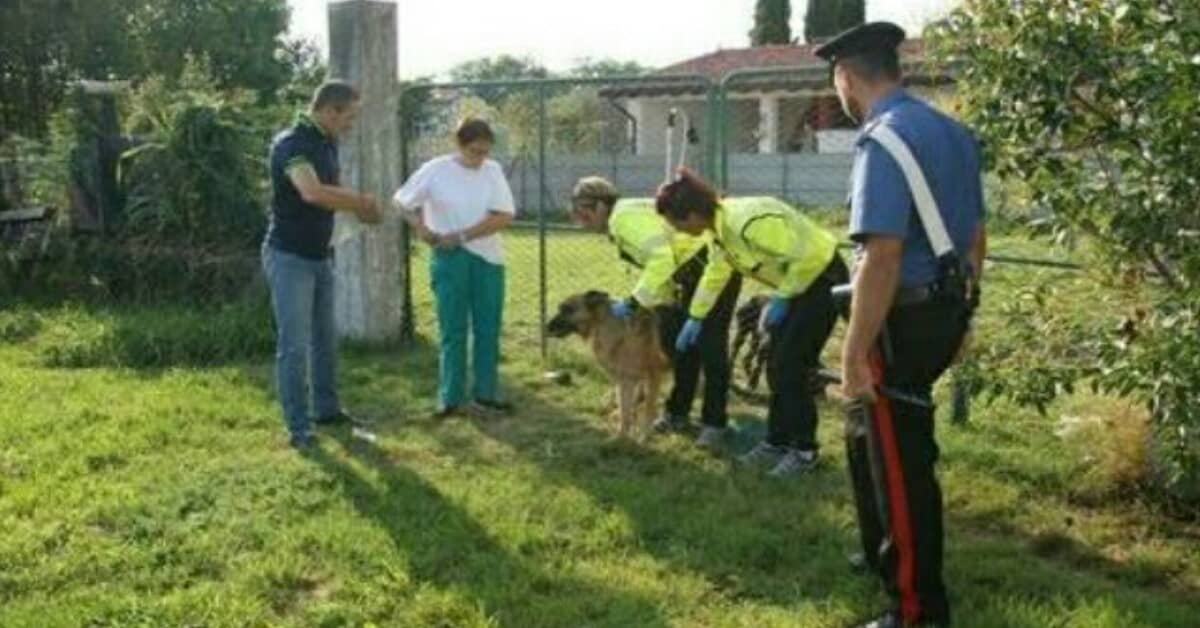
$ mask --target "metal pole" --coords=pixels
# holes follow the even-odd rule
[[[720,156],[720,178],[719,186],[721,190],[729,191],[729,161],[727,136],[728,136],[728,109],[727,86],[723,80],[718,89],[718,119],[717,123],[719,131],[718,136]]]
[[[718,140],[716,128],[719,118],[717,107],[717,91],[714,85],[709,82],[706,98],[705,135],[704,160],[702,166],[702,174],[708,180],[719,186],[720,184],[717,177],[717,158]]]
[[[789,163],[787,147],[785,149],[781,154],[782,158],[781,177],[781,194],[782,198],[790,203],[789,194],[789,187],[788,182],[790,174],[789,171]]]
[[[412,262],[411,258],[412,244],[410,226],[406,220],[401,222],[401,249],[403,269],[404,292],[400,336],[401,343],[409,343],[415,339],[415,324],[413,307],[412,274]],[[400,150],[401,182],[407,180],[411,166],[409,158],[409,125],[403,109],[404,92],[402,87],[400,98],[401,108],[398,112],[400,131]]]
[[[546,361],[548,344],[545,330],[547,322],[547,298],[548,282],[547,277],[546,202],[546,155],[547,121],[546,92],[544,84],[538,84],[538,93],[539,179],[538,223],[539,231],[539,328],[540,352],[542,359]]]

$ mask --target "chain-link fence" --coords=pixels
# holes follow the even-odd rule
[[[628,198],[652,196],[666,175],[668,118],[676,112],[674,162],[686,141],[686,164],[708,174],[715,167],[714,92],[707,78],[687,76],[656,76],[640,78],[532,81],[407,86],[403,96],[404,172],[406,176],[427,160],[456,150],[453,135],[457,121],[472,114],[490,121],[498,137],[491,156],[503,167],[517,204],[517,223],[503,233],[507,282],[503,343],[506,351],[547,351],[544,324],[562,299],[575,292],[596,289],[623,295],[636,280],[605,235],[581,231],[569,222],[570,195],[576,180],[587,175],[607,176]],[[428,270],[429,248],[419,245],[412,248],[410,283],[413,329],[426,337],[436,335]]]
[[[492,156],[502,167],[515,197],[519,221],[503,233],[507,279],[503,344],[506,351],[552,351],[543,328],[563,297],[592,288],[625,295],[636,280],[636,270],[623,262],[606,235],[582,231],[569,223],[570,194],[576,180],[589,174],[611,179],[627,198],[651,196],[667,175],[667,167],[686,151],[686,163],[733,196],[770,195],[807,208],[841,206],[846,200],[856,129],[829,87],[828,71],[810,67],[736,71],[716,83],[702,76],[665,76],[588,80],[557,80],[407,85],[402,96],[403,172],[406,177],[425,161],[457,150],[453,136],[457,122],[468,115],[488,119],[498,136]],[[419,244],[410,248],[410,329],[426,337],[437,337],[429,275],[429,248]],[[766,289],[751,282],[743,288],[743,303]],[[668,148],[668,129],[674,119],[673,144]]]
[[[836,96],[831,93],[828,73],[818,68],[802,67],[736,71],[723,78],[719,87],[721,145],[719,175],[725,189],[735,195],[771,195],[803,206],[829,206],[843,204],[851,168],[855,125],[843,112]]]

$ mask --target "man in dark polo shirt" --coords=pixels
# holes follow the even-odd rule
[[[335,388],[336,336],[334,317],[334,282],[330,244],[336,211],[352,212],[363,223],[375,224],[382,220],[377,198],[340,186],[337,139],[351,128],[359,114],[359,92],[347,83],[330,81],[317,88],[308,112],[300,114],[292,127],[280,133],[273,141],[269,161],[272,190],[270,224],[262,248],[263,265],[270,289],[277,332],[276,383],[291,446],[301,449],[313,443],[312,424],[325,425],[351,422],[351,418],[340,406]],[[309,375],[311,379],[312,420],[309,411]]]

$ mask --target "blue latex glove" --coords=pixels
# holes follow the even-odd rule
[[[614,300],[610,302],[610,312],[616,317],[622,320],[627,320],[632,315],[633,309],[631,303],[627,300]]]
[[[790,299],[778,296],[774,296],[769,301],[764,311],[762,319],[762,327],[767,330],[776,328],[781,324],[786,316],[790,303]]]
[[[702,319],[689,318],[682,328],[675,341],[675,348],[677,352],[682,353],[686,351],[696,343],[702,330]]]

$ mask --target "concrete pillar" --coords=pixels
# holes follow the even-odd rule
[[[779,124],[779,95],[762,95],[759,100],[759,116],[760,122],[758,144],[758,153],[763,154],[772,154],[778,152]]]
[[[398,109],[397,8],[392,1],[346,0],[333,2],[328,6],[330,59],[329,76],[354,83],[362,91],[362,111],[356,126],[340,143],[342,184],[362,192],[373,193],[385,204],[398,186],[400,154]],[[335,253],[336,284],[335,304],[339,337],[377,342],[395,338],[400,335],[405,283],[400,219],[390,211],[388,219],[378,226],[359,228],[354,215],[339,213]]]
[[[665,141],[665,136],[669,107],[667,102],[654,99],[647,98],[631,102],[628,111],[637,118],[637,140],[636,147],[638,155],[664,155],[666,150]],[[676,142],[680,141],[677,135]]]

